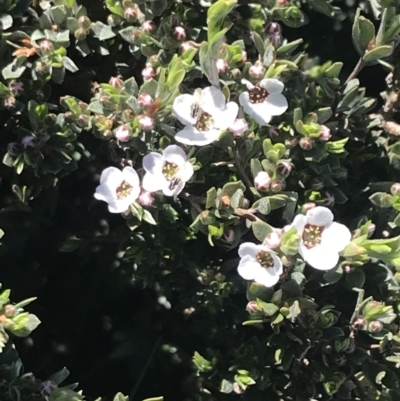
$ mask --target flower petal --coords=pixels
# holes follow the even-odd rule
[[[260,82],[260,86],[267,90],[268,94],[281,94],[284,88],[284,84],[280,81],[276,79],[264,79]]]
[[[298,235],[302,236],[304,229],[305,226],[307,222],[307,219],[305,215],[301,214],[297,215],[296,215],[293,221],[292,226],[293,226],[297,229]]]
[[[320,226],[329,226],[333,221],[333,217],[334,217],[332,213],[328,208],[322,206],[318,206],[308,211],[307,212],[306,217],[309,224]]]
[[[130,198],[126,198],[124,199],[114,201],[116,202],[109,203],[108,208],[111,213],[122,213],[128,210],[130,205],[132,202],[131,203],[128,199]]]
[[[275,285],[279,280],[280,276],[280,274],[276,274],[274,270],[271,269],[273,268],[262,268],[261,266],[261,268],[257,270],[254,279],[254,281],[258,283],[267,287],[271,287]]]
[[[219,110],[223,110],[225,108],[226,100],[221,90],[213,86],[209,86],[202,90],[201,103],[201,109],[206,112],[212,115]]]
[[[131,185],[132,185],[133,188],[136,188],[140,186],[140,180],[138,175],[136,171],[131,167],[125,167],[122,172],[124,180]]]
[[[114,201],[116,198],[116,194],[115,189],[111,188],[106,184],[100,184],[96,189],[94,196],[97,200],[108,202],[108,203]]]
[[[249,256],[246,256],[240,260],[237,270],[238,270],[238,273],[243,279],[248,280],[253,280],[257,273],[262,268],[259,263],[257,263],[254,259]]]
[[[161,154],[154,152],[152,152],[144,156],[142,163],[144,170],[148,173],[157,175],[158,174],[162,174],[162,170],[164,162],[164,158]]]
[[[187,94],[182,94],[175,98],[173,105],[173,111],[176,116],[181,123],[185,125],[189,125],[193,123],[193,118],[191,117],[192,107],[195,100],[193,95]]]
[[[321,245],[324,246],[330,247],[340,253],[350,242],[351,238],[351,233],[349,229],[345,225],[335,222],[334,222],[322,232],[321,239]]]
[[[187,162],[187,158],[186,154],[182,148],[181,148],[177,145],[171,145],[164,149],[163,153],[163,157],[167,162],[176,164],[179,167],[183,165]]]
[[[337,264],[339,260],[339,254],[333,249],[329,246],[322,246],[320,245],[313,248],[308,249],[301,245],[301,253],[305,261],[311,266],[316,269],[325,271],[334,268]]]
[[[288,103],[285,97],[281,94],[270,94],[267,99],[268,107],[268,112],[273,116],[278,116],[282,114],[286,111],[288,107]]]
[[[249,113],[248,113],[257,123],[261,125],[265,125],[269,123],[272,117],[269,110],[269,105],[266,101],[262,103],[254,104],[251,105],[251,109]]]
[[[118,186],[122,181],[123,180],[122,175],[122,171],[119,169],[115,167],[109,167],[102,171],[100,179],[100,184],[102,184],[106,183],[111,186],[117,188]]]
[[[226,108],[221,112],[213,116],[214,118],[215,127],[221,130],[225,130],[232,125],[234,121],[235,121],[239,110],[239,106],[234,102],[230,102],[226,104]]]
[[[257,253],[260,251],[259,247],[260,246],[250,242],[244,242],[246,243],[242,243],[239,247],[238,253],[241,258],[248,256],[252,257],[254,259]]]
[[[179,131],[175,136],[175,140],[181,143],[188,145],[204,146],[209,144],[217,140],[221,134],[221,130],[216,130],[218,129],[202,132],[198,131],[195,127],[191,126],[186,126],[183,130]]]
[[[185,185],[185,182],[183,181],[179,181],[175,186],[171,188],[171,182],[169,181],[167,181],[162,190],[164,195],[167,196],[174,196],[174,197],[180,194],[183,189]]]
[[[142,183],[142,187],[147,191],[151,192],[155,192],[163,189],[163,188],[166,184],[167,180],[165,178],[162,174],[156,175],[157,174],[146,173],[143,178]]]
[[[194,173],[194,169],[192,164],[190,162],[187,162],[180,168],[179,172],[179,176],[182,181],[185,182],[189,181],[191,177],[192,177]]]

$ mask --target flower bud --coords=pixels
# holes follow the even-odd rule
[[[87,30],[91,28],[91,20],[86,16],[81,16],[78,20],[78,22],[81,28],[83,28]]]
[[[11,80],[8,86],[10,91],[13,96],[17,96],[23,93],[24,89],[24,85],[21,81]]]
[[[112,27],[114,27],[119,26],[122,22],[122,18],[119,16],[113,14],[109,14],[107,18],[107,24]]]
[[[146,109],[152,107],[154,103],[154,101],[150,95],[146,93],[141,93],[138,98],[138,104],[142,109]]]
[[[395,183],[392,185],[390,190],[392,195],[395,196],[400,195],[400,183]]]
[[[392,195],[388,194],[382,194],[380,198],[380,203],[382,207],[391,207],[392,205]]]
[[[280,161],[277,166],[277,171],[279,175],[283,178],[287,178],[289,176],[292,169],[292,165],[289,162],[285,161]]]
[[[50,54],[53,50],[53,45],[51,41],[46,39],[41,41],[39,46],[41,51],[44,55],[46,55]]]
[[[144,115],[143,115],[139,117],[139,123],[142,130],[146,131],[151,130],[154,128],[155,124],[154,120],[152,117]]]
[[[124,84],[124,81],[120,78],[122,77],[118,76],[116,77],[111,77],[109,81],[109,83],[112,87],[117,88],[122,88]]]
[[[131,131],[129,127],[125,125],[120,125],[122,126],[117,127],[114,132],[115,138],[121,142],[126,142],[130,140],[131,132]]]
[[[21,142],[24,147],[25,148],[29,147],[33,147],[35,146],[34,141],[34,137],[32,136],[25,136],[21,141]]]
[[[300,147],[305,150],[311,150],[314,146],[314,141],[312,138],[308,137],[302,137],[299,142]]]
[[[268,173],[264,171],[260,171],[255,177],[254,180],[254,184],[255,188],[262,191],[267,191],[270,186],[271,182],[271,178],[269,174]]]
[[[182,52],[184,52],[190,49],[194,49],[199,47],[197,43],[193,41],[184,41],[180,46],[181,53]]]
[[[74,33],[75,38],[79,41],[82,41],[86,39],[87,35],[87,31],[83,28],[78,28]]]
[[[279,35],[282,31],[281,25],[279,23],[275,22],[268,23],[265,29],[265,32],[270,34],[279,33]]]
[[[217,69],[219,73],[225,73],[227,72],[229,67],[227,62],[223,59],[218,59],[216,62]]]
[[[316,204],[311,202],[307,202],[309,203],[306,203],[301,207],[301,211],[304,213],[316,207]]]
[[[261,62],[256,62],[256,64],[251,66],[249,69],[249,76],[255,79],[262,79],[265,73],[265,68]]]
[[[14,316],[15,312],[15,306],[10,304],[9,304],[5,306],[4,310],[5,316],[9,318]]]
[[[371,332],[376,333],[382,331],[383,327],[383,324],[379,321],[375,320],[376,321],[371,321],[368,326],[368,330]]]
[[[260,311],[259,308],[259,307],[256,301],[249,301],[246,307],[247,312],[253,315]]]
[[[14,108],[14,107],[16,103],[16,98],[13,96],[9,96],[3,99],[3,105],[6,109],[10,109]]]
[[[276,179],[272,181],[271,186],[271,190],[276,193],[284,190],[286,186],[286,184],[285,180],[281,179]]]
[[[89,116],[84,114],[80,114],[78,117],[78,122],[82,127],[86,127],[88,124],[89,120]]]
[[[353,326],[354,329],[360,330],[364,329],[366,322],[364,318],[360,317],[359,317],[354,321]]]
[[[332,137],[330,129],[327,126],[323,125],[321,127],[321,133],[319,138],[323,141],[327,141]]]
[[[274,22],[272,22],[267,25],[266,30],[266,39],[270,44],[276,48],[279,47],[282,41],[282,37],[281,32],[282,31],[281,27],[278,23]]]
[[[142,189],[138,199],[139,203],[143,206],[148,207],[152,205],[154,201],[154,197],[152,193],[144,190]]]
[[[229,131],[233,133],[234,136],[238,137],[242,137],[244,133],[248,130],[248,125],[247,121],[243,118],[237,118],[233,123],[228,129]]]
[[[368,228],[368,238],[369,238],[374,234],[376,227],[376,225],[375,224],[371,224]]]
[[[154,31],[156,27],[155,23],[153,21],[149,20],[142,22],[141,28],[144,33],[148,34]]]
[[[295,147],[298,143],[298,142],[297,138],[296,138],[292,137],[294,138],[289,138],[285,139],[285,141],[284,143],[286,148],[291,149]]]
[[[182,26],[176,26],[173,31],[173,34],[176,39],[180,41],[182,41],[186,39],[186,31],[184,27]]]
[[[124,18],[129,22],[135,22],[137,19],[138,14],[135,8],[133,7],[129,7],[125,9],[124,14]]]
[[[335,197],[333,193],[328,191],[325,192],[325,196],[324,198],[326,206],[333,206],[335,203]]]
[[[265,238],[263,242],[263,245],[267,246],[269,249],[273,250],[280,246],[281,242],[281,237],[276,231],[269,233]]]
[[[150,66],[146,66],[142,71],[142,74],[143,78],[145,81],[149,80],[155,76],[156,74],[156,72],[154,68]]]
[[[19,147],[20,147],[19,143],[15,142],[12,142],[7,145],[7,152],[12,156],[16,156],[20,153],[19,151]]]

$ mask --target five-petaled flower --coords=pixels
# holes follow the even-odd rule
[[[96,199],[104,201],[108,203],[108,208],[111,213],[121,213],[127,211],[129,207],[138,197],[140,193],[140,181],[137,172],[131,167],[126,167],[121,171],[120,169],[113,167],[104,169],[101,175],[100,184],[97,188],[94,196]]]
[[[271,118],[282,114],[287,110],[288,106],[287,99],[281,94],[284,88],[284,84],[278,80],[274,79],[263,79],[257,84],[255,86],[246,80],[242,80],[249,90],[240,94],[239,99],[240,104],[244,107],[244,111],[256,121],[259,125],[264,125],[270,122]]]
[[[175,100],[173,106],[174,113],[181,123],[185,125],[184,129],[178,132],[175,137],[177,141],[187,145],[194,145],[203,146],[211,143],[217,140],[223,131],[227,130],[234,122],[238,113],[238,105],[234,102],[226,102],[225,98],[221,90],[215,87],[211,86],[203,89],[197,89],[194,95],[186,94],[179,95]]]
[[[145,190],[151,192],[162,191],[167,196],[176,196],[181,192],[184,187],[186,182],[191,178],[194,172],[192,164],[187,159],[185,152],[178,145],[170,145],[163,151],[162,155],[156,152],[152,152],[146,155],[143,159],[143,167],[146,172],[143,178],[142,186]]]
[[[351,238],[351,234],[348,228],[344,225],[333,221],[333,214],[327,207],[318,206],[307,211],[306,215],[297,215],[292,224],[296,228],[301,238],[299,246],[299,253],[307,263],[316,269],[321,270],[329,270],[335,267],[339,260],[339,254],[350,242]]]
[[[257,245],[253,243],[247,242],[240,245],[239,249],[240,263],[239,261],[238,271],[239,275],[246,280],[253,280],[258,283],[267,287],[271,287],[277,283],[283,271],[282,262],[275,252],[264,245]]]

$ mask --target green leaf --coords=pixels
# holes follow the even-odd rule
[[[200,372],[208,372],[213,370],[213,363],[202,356],[196,351],[194,354],[193,359],[192,359],[197,368]]]
[[[50,376],[48,380],[50,380],[59,385],[65,380],[67,379],[70,373],[68,369],[65,366],[64,368]]]
[[[321,13],[329,17],[334,17],[334,9],[328,0],[310,0],[309,3],[312,8]]]
[[[131,97],[132,96],[136,97],[138,94],[138,85],[134,77],[131,77],[124,82],[124,86],[123,87],[124,91],[128,93]]]
[[[256,32],[251,33],[251,37],[253,41],[260,56],[263,55],[264,55],[265,49],[265,45],[263,40],[260,35]]]
[[[292,42],[287,43],[279,47],[276,51],[276,53],[280,56],[285,55],[289,55],[295,51],[302,42],[303,44],[303,39],[299,39]]]
[[[374,49],[367,51],[363,57],[364,62],[373,62],[379,60],[377,59],[385,58],[391,55],[393,48],[390,44],[386,46],[382,46],[376,47]]]
[[[265,316],[270,317],[274,315],[279,309],[280,308],[276,305],[272,303],[267,303],[260,300],[257,301],[257,302],[259,306],[263,311],[265,315]]]
[[[360,9],[357,10],[354,21],[352,34],[353,40],[354,45],[358,53],[362,56],[365,52],[367,48],[375,36],[375,30],[374,26],[371,21],[370,21],[364,17],[360,16]]]
[[[163,12],[164,12],[168,5],[168,1],[166,0],[154,0],[150,3],[149,1],[150,7],[150,9],[151,13],[155,16],[161,16]]]
[[[266,223],[262,221],[254,221],[256,222],[252,222],[252,228],[254,236],[261,242],[263,242],[267,235],[273,231],[272,227]]]
[[[225,18],[232,10],[237,4],[237,0],[219,0],[212,4],[209,8],[207,14],[208,36],[209,43],[213,38],[219,31],[223,21]]]
[[[316,113],[318,117],[318,123],[321,124],[322,124],[328,120],[332,115],[332,109],[329,107],[325,107],[317,110]]]
[[[113,400],[114,401],[127,401],[129,400],[129,396],[126,396],[124,395],[120,392],[116,394]],[[147,399],[147,401],[151,400],[149,399]],[[161,400],[163,399],[161,396]],[[144,401],[146,401],[145,399]]]
[[[63,64],[65,68],[65,69],[73,73],[77,72],[79,69],[73,61],[68,57],[63,57]]]
[[[95,37],[99,39],[100,41],[104,41],[115,37],[116,36],[111,27],[97,20],[95,24],[94,22],[91,27]]]
[[[265,215],[268,215],[271,211],[272,210],[269,198],[268,197],[264,197],[259,200],[255,202],[252,206],[252,208],[257,208],[259,212]]]

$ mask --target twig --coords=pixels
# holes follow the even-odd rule
[[[366,65],[366,63],[360,58],[354,69],[345,82],[345,85],[357,76],[360,72]]]
[[[236,167],[240,176],[249,190],[252,186],[253,188],[253,183],[251,182],[244,169],[241,163],[238,152],[236,151],[237,152],[234,151],[233,153],[235,164]]]

